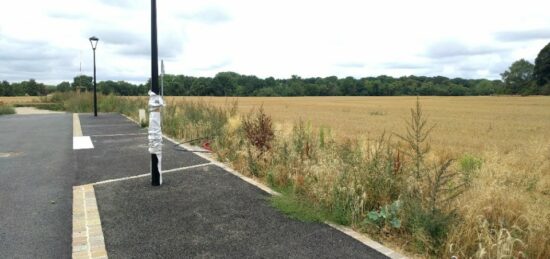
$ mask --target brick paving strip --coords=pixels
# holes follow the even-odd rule
[[[73,187],[73,221],[72,244],[72,259],[89,258],[108,258],[104,240],[100,217],[95,196],[94,188],[92,184],[76,186]]]

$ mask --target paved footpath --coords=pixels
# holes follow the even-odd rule
[[[233,171],[191,152],[176,151],[172,143],[166,140],[163,151],[163,185],[157,188],[150,185],[146,130],[118,114],[81,115],[62,114],[58,115],[33,115],[0,117],[0,152],[18,154],[5,158],[0,157],[0,203],[4,209],[0,210],[0,258],[69,258],[105,258],[185,258],[189,257],[226,258],[246,257],[339,258],[387,258],[383,253],[396,257],[400,256],[370,240],[361,242],[326,224],[302,222],[290,219],[270,207],[268,199],[270,194],[238,177]],[[72,134],[89,136],[93,148],[72,150]],[[79,121],[80,129],[71,131],[72,120]]]
[[[54,115],[8,115],[0,116],[0,258],[71,258],[71,225],[72,187],[74,183],[74,171],[72,143],[72,114],[56,114]]]

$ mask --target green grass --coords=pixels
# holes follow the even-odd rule
[[[289,218],[298,220],[304,222],[324,222],[326,218],[324,217],[322,212],[310,204],[303,201],[291,193],[286,193],[288,194],[275,195],[270,198],[270,202],[272,207],[284,214]]]
[[[0,115],[15,114],[15,111],[13,107],[9,106],[1,105],[0,108]]]

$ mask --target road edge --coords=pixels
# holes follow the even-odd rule
[[[203,148],[186,144],[182,144],[171,138],[163,134],[163,137],[170,141],[174,144],[188,150],[199,151],[203,151],[195,153],[195,154],[209,161],[213,164],[218,166],[248,183],[258,188],[271,195],[281,195],[269,187],[253,178],[244,175],[231,168],[226,164],[216,160],[206,153],[201,153],[208,150],[203,149]],[[369,247],[393,259],[403,259],[408,257],[373,240],[366,235],[358,232],[349,227],[330,222],[325,222],[323,223],[339,231]],[[139,123],[130,117],[124,114],[120,114],[138,125],[140,125]]]

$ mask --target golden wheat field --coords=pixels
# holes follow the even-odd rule
[[[478,153],[485,150],[494,149],[507,153],[520,148],[550,144],[550,97],[420,97],[420,102],[429,122],[436,125],[431,138],[434,149],[451,149],[459,153],[468,152]],[[337,137],[356,136],[375,138],[383,132],[392,133],[404,133],[410,109],[415,105],[416,97],[241,97],[237,98],[215,97],[167,97],[168,103],[183,100],[200,100],[217,105],[231,105],[233,101],[238,101],[238,108],[241,113],[246,113],[260,106],[278,123],[290,125],[300,119],[311,123],[313,127],[329,127]]]
[[[36,102],[40,101],[40,97],[34,96],[20,96],[12,97],[0,96],[0,103],[6,104],[9,105],[15,104],[26,103]]]

